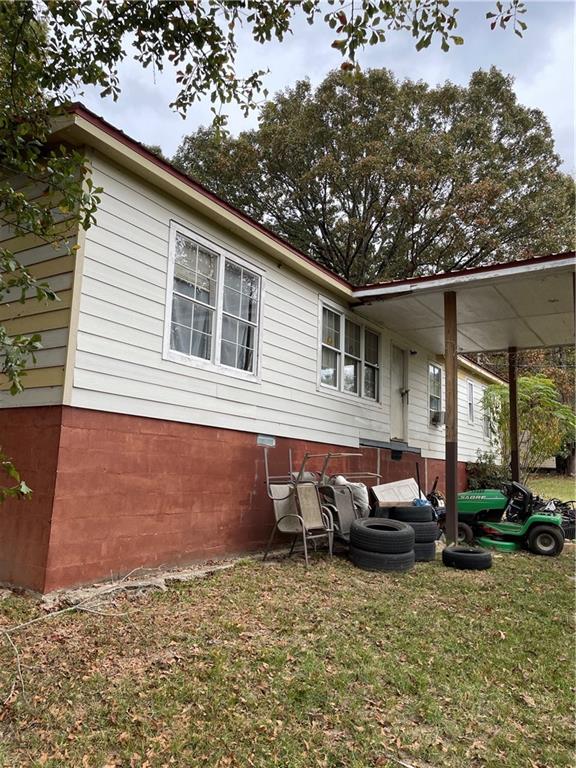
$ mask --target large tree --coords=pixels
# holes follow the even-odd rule
[[[237,138],[223,137],[212,128],[201,128],[183,141],[174,159],[176,165],[237,206],[268,225],[323,264],[356,283],[456,269],[574,247],[574,183],[560,171],[550,127],[541,111],[519,105],[510,79],[494,68],[473,73],[467,88],[448,83],[432,89],[423,82],[399,81],[386,69],[361,72],[332,71],[316,90],[305,80],[278,94],[263,107],[257,129],[241,133]]]

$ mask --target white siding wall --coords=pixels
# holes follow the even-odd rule
[[[459,424],[458,432],[459,440],[459,457],[465,461],[475,461],[479,451],[490,450],[490,441],[484,434],[484,412],[482,402],[483,395],[486,384],[480,381],[474,374],[461,372],[459,376],[458,388],[459,396],[459,410],[458,414]],[[468,382],[473,383],[474,395],[474,421],[470,422],[468,408]]]
[[[94,183],[105,188],[95,225],[86,234],[84,271],[71,405],[218,427],[355,446],[361,438],[389,441],[390,342],[403,343],[382,329],[382,399],[380,403],[322,390],[317,387],[319,290],[313,283],[288,270],[157,190],[98,156],[94,157]],[[265,270],[261,375],[258,380],[246,380],[212,370],[204,370],[162,358],[169,228],[173,220]],[[429,354],[421,349],[409,358],[410,396],[408,442],[428,456],[443,458],[444,430],[428,424],[427,370]]]

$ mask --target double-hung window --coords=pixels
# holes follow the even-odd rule
[[[252,371],[254,367],[255,348],[258,326],[260,281],[256,274],[233,262],[226,259],[224,273],[221,356],[221,363],[241,370]]]
[[[322,340],[321,363],[321,383],[332,388],[339,389],[341,385],[340,367],[341,345],[341,315],[323,306],[322,315]]]
[[[345,331],[344,344],[345,350],[343,374],[343,387],[345,391],[357,394],[360,392],[360,374],[362,366],[361,345],[361,326],[345,318]]]
[[[210,360],[213,348],[213,337],[215,326],[218,255],[177,232],[175,244],[170,348],[187,356]]]
[[[207,363],[252,374],[256,374],[261,294],[261,277],[242,263],[207,245],[201,239],[177,230],[172,239],[171,307],[169,316],[170,326],[167,357],[185,362]]]
[[[371,399],[377,400],[379,395],[379,357],[380,339],[379,335],[365,328],[364,333],[365,344],[364,347],[364,397]]]
[[[428,369],[429,412],[429,419],[432,424],[440,424],[438,415],[442,409],[442,376],[441,367],[429,362]]]
[[[475,414],[474,391],[474,386],[473,382],[467,380],[467,401],[468,419],[469,423],[473,424],[475,419]]]
[[[379,400],[380,345],[380,337],[362,324],[354,321],[341,312],[327,306],[322,306],[322,318],[320,384],[325,387],[374,400]]]

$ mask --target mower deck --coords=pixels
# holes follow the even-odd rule
[[[480,546],[493,548],[503,552],[511,552],[518,551],[522,548],[518,542],[497,540],[489,537],[478,537],[476,541]]]

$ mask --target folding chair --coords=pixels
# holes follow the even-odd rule
[[[268,494],[273,502],[274,512],[276,520],[262,560],[266,560],[276,532],[291,534],[293,538],[289,555],[292,555],[297,540],[301,535],[306,565],[309,566],[308,551],[308,544],[311,540],[315,548],[317,539],[327,538],[329,553],[332,557],[334,528],[331,511],[322,505],[317,486],[310,482],[299,482],[288,484],[268,484]]]

